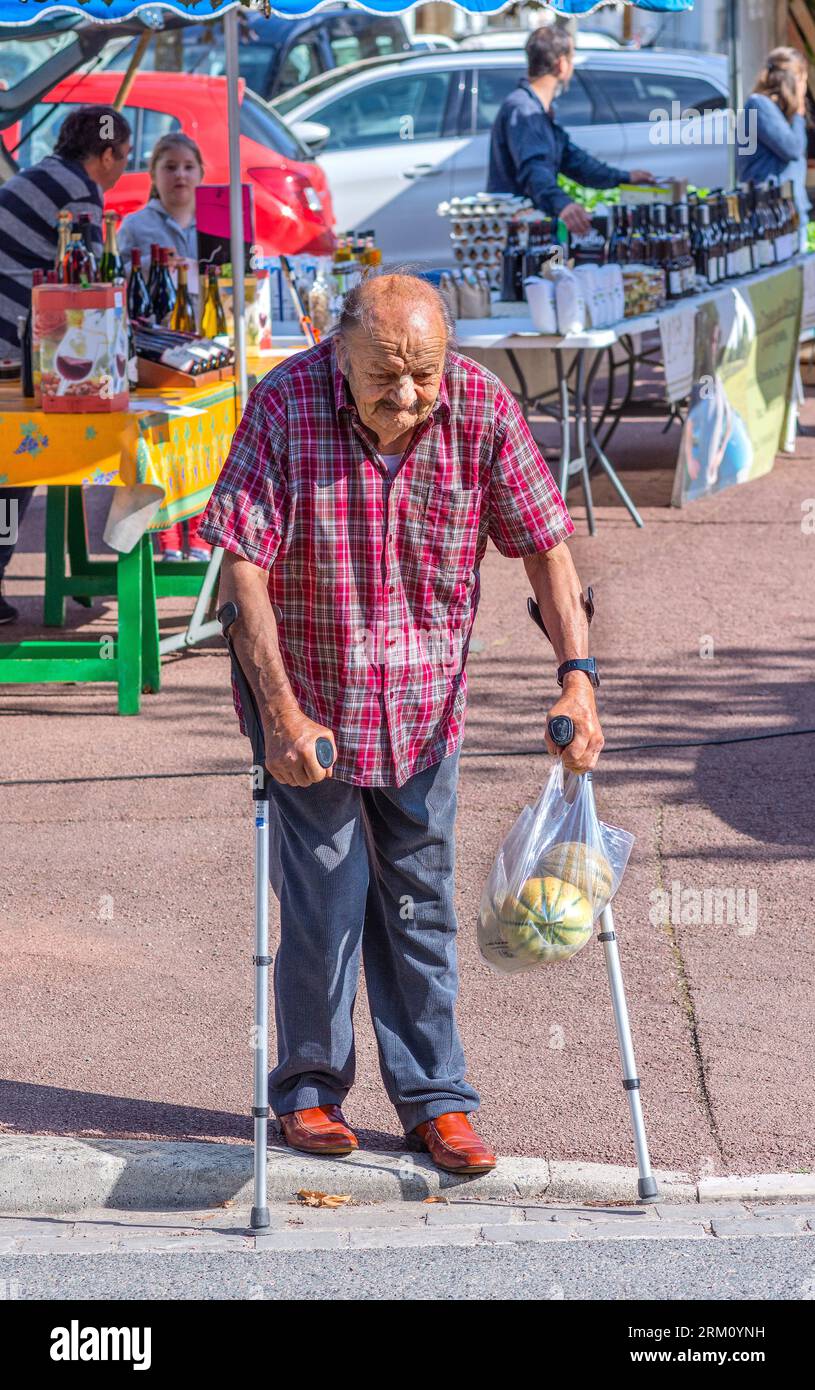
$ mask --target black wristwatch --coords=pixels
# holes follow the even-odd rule
[[[562,687],[565,675],[572,671],[581,671],[585,673],[596,690],[599,686],[600,682],[596,667],[595,658],[590,657],[585,659],[573,659],[562,662],[557,671],[557,684]]]

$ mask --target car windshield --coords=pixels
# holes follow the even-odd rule
[[[299,85],[272,101],[271,105],[277,114],[285,117],[307,100],[324,92],[344,80],[367,68],[379,68],[402,61],[402,55],[396,55],[392,58],[383,60],[377,59],[363,60],[359,63],[331,69],[322,75]]]
[[[302,162],[310,162],[312,157],[308,150],[270,107],[253,93],[247,90],[244,95],[240,110],[240,134],[289,159]]]

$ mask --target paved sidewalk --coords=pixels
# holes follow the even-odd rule
[[[654,1167],[700,1174],[809,1172],[813,1164],[813,803],[811,783],[815,697],[812,675],[815,539],[802,524],[815,490],[815,406],[808,400],[798,455],[765,478],[677,512],[667,509],[676,437],[640,424],[615,437],[615,459],[647,522],[638,532],[602,481],[597,484],[599,535],[589,540],[579,505],[573,554],[599,605],[593,643],[602,672],[601,709],[608,743],[595,784],[602,813],[638,836],[615,911]],[[118,719],[112,688],[6,687],[0,694],[3,740],[0,856],[5,866],[0,953],[7,1002],[0,1028],[4,1075],[0,1128],[7,1133],[245,1143],[251,1138],[252,830],[246,782],[234,774],[248,759],[231,713],[226,656],[216,642],[165,662],[161,695],[146,698],[140,718]],[[490,551],[484,565],[477,635],[485,646],[471,661],[471,704],[463,756],[459,815],[460,1021],[471,1077],[482,1093],[479,1127],[501,1154],[631,1165],[633,1154],[601,951],[592,944],[568,964],[510,979],[495,977],[478,958],[474,925],[481,888],[500,839],[548,775],[541,728],[555,689],[549,652],[526,616],[523,568]],[[345,1108],[367,1150],[396,1152],[404,1142],[382,1089],[363,987],[357,1005],[357,1081]],[[40,617],[36,515],[10,570],[9,595],[33,624]],[[694,921],[692,899],[708,888],[733,896],[729,919]],[[103,599],[92,614],[68,605],[78,632],[111,632],[112,603]],[[680,909],[661,926],[651,919],[659,891]],[[184,604],[164,600],[163,629],[178,628]]]
[[[193,1253],[370,1249],[587,1240],[603,1241],[700,1239],[704,1240],[799,1235],[809,1241],[815,1234],[815,1204],[789,1204],[782,1207],[739,1203],[686,1206],[622,1207],[484,1203],[463,1200],[417,1204],[348,1205],[332,1209],[310,1208],[298,1202],[272,1204],[269,1227],[261,1232],[250,1231],[248,1207],[188,1212],[87,1212],[63,1216],[0,1217],[0,1257],[18,1255],[120,1254],[158,1252]]]

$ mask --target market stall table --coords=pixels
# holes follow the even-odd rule
[[[119,713],[137,714],[142,691],[160,689],[160,659],[156,596],[198,594],[208,568],[207,563],[163,563],[155,571],[150,533],[197,514],[205,506],[227,454],[237,421],[236,390],[232,378],[202,387],[134,392],[127,411],[89,414],[46,414],[11,386],[0,385],[0,486],[47,486],[44,624],[63,627],[66,595],[87,600],[93,595],[116,594],[118,602],[117,639],[23,641],[0,644],[0,682],[105,681],[117,683]],[[112,489],[105,539],[117,554],[112,561],[93,561],[88,558],[82,489],[96,484]]]
[[[695,314],[700,306],[729,290],[742,291],[799,267],[803,273],[803,307],[800,330],[806,337],[812,324],[815,256],[801,255],[785,262],[670,303],[654,313],[627,318],[609,326],[565,336],[538,333],[524,304],[518,306],[518,314],[456,322],[457,348],[463,352],[504,351],[516,379],[510,385],[526,416],[536,412],[555,415],[561,430],[559,486],[565,496],[569,477],[580,474],[590,534],[596,532],[589,471],[594,459],[600,464],[638,527],[644,523],[604,450],[632,398],[637,363],[643,359],[637,342],[646,334],[663,330],[682,315]],[[604,358],[619,346],[623,353],[628,380],[621,401],[613,403],[611,384],[597,420],[591,390]],[[530,388],[518,354],[533,349],[551,351],[555,362],[557,407],[551,406],[551,392],[539,393]],[[673,406],[681,394],[669,382],[666,405]],[[571,452],[571,419],[575,419],[576,453]],[[563,361],[568,353],[573,359],[567,368]]]

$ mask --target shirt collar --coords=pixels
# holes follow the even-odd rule
[[[358,413],[347,381],[339,366],[337,355],[335,346],[332,356],[333,377],[335,405],[338,415],[345,411],[358,418]],[[431,418],[438,415],[440,419],[448,420],[451,413],[449,394],[447,388],[447,370],[442,377],[438,395],[430,414]]]

